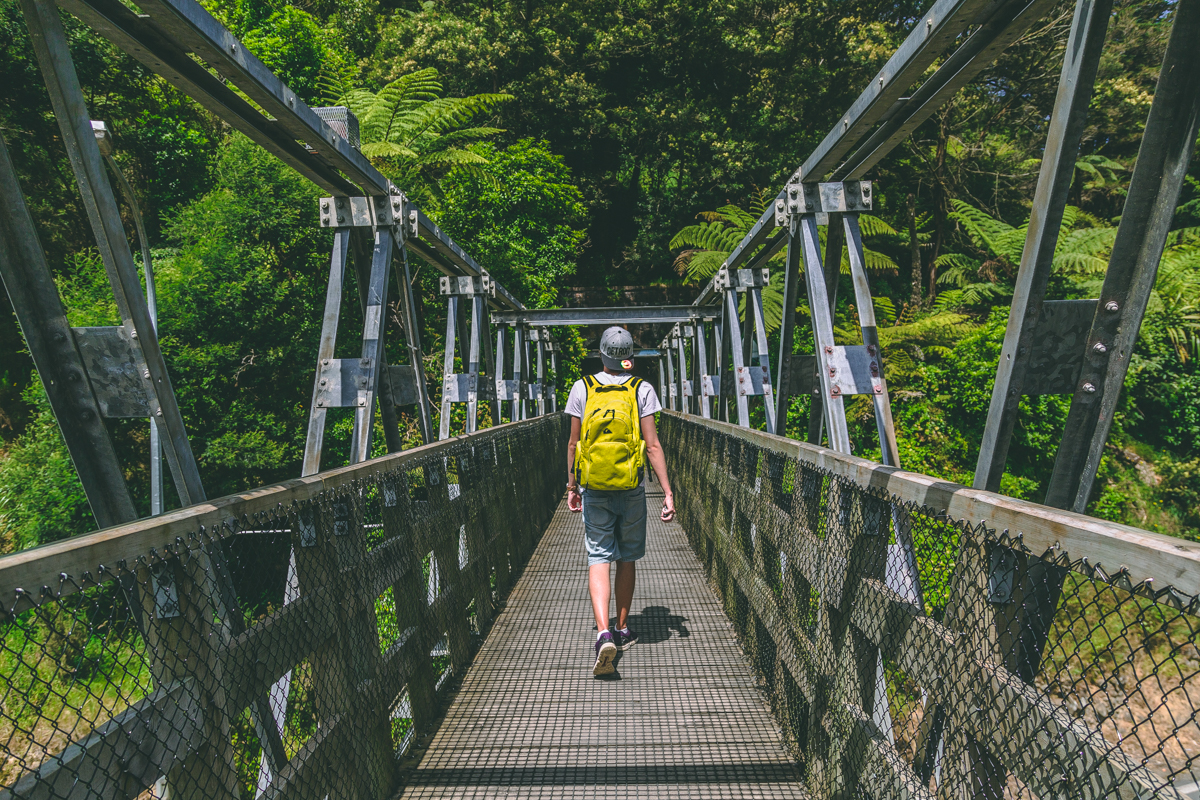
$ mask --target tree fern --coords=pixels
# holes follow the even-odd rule
[[[669,247],[680,251],[675,258],[674,265],[678,273],[693,282],[705,281],[716,274],[728,257],[766,210],[773,198],[759,190],[745,209],[735,205],[726,205],[714,211],[705,211],[697,214],[698,223],[684,227],[670,240]],[[782,319],[785,250],[780,250],[765,264],[771,271],[770,283],[763,289],[764,317],[769,331],[776,331]],[[868,215],[860,215],[859,222],[864,236],[894,236],[898,233],[881,219]],[[895,262],[888,256],[864,247],[864,266],[868,271],[877,272],[897,269]],[[848,254],[843,250],[842,272],[848,274],[850,270]],[[825,227],[820,232],[824,251]]]
[[[349,88],[345,74],[327,76],[327,90],[339,92],[336,103],[348,106],[359,120],[362,150],[381,171],[417,199],[429,203],[443,196],[439,178],[452,171],[476,171],[488,161],[470,146],[502,132],[501,128],[470,124],[481,117],[492,113],[501,105],[513,99],[511,95],[491,93],[458,98],[444,98],[437,70],[426,68],[403,75],[376,92],[361,88]]]

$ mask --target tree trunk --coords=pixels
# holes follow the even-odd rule
[[[907,198],[909,217],[909,229],[912,289],[911,296],[911,304],[915,307],[920,306],[922,299],[922,270],[917,233],[917,215],[915,197],[914,193],[908,193]]]
[[[931,305],[936,298],[936,260],[940,255],[946,239],[946,222],[949,211],[948,195],[946,185],[945,170],[948,136],[947,126],[950,109],[945,107],[939,114],[938,136],[932,186],[935,206],[935,240],[932,254],[928,266],[928,300]]]

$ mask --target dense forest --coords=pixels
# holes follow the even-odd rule
[[[349,105],[360,119],[364,152],[498,279],[531,306],[551,307],[580,286],[600,295],[628,285],[663,285],[689,297],[907,34],[925,4],[899,0],[602,0],[573,4],[471,0],[204,0],[206,6],[311,105]],[[317,189],[68,15],[67,30],[93,118],[106,120],[146,218],[157,283],[161,339],[208,492],[213,496],[295,476],[299,470],[332,234],[317,227]],[[874,170],[876,212],[864,223],[903,464],[908,468],[970,484],[1073,6],[1065,0]],[[1098,516],[1197,540],[1200,534],[1200,160],[1194,159],[1091,503]],[[1095,297],[1106,265],[1169,31],[1175,0],[1117,0],[1050,283],[1052,299]],[[0,124],[73,325],[115,325],[116,313],[16,1],[0,0]],[[94,529],[94,523],[6,298],[0,314],[0,553]],[[1070,398],[1044,395],[1024,399],[1002,492],[1041,501]],[[143,420],[111,424],[136,502],[148,509],[148,434]],[[444,314],[432,268],[417,270],[427,373],[438,387]],[[878,456],[869,404],[850,403],[856,453]],[[348,450],[349,416],[326,438],[326,467]],[[577,374],[583,343],[570,334],[559,390]],[[847,343],[855,337],[854,309],[842,302],[836,321]],[[807,398],[798,398],[787,420],[792,435],[806,428]],[[797,351],[812,351],[811,336],[800,330]],[[408,440],[417,441],[416,425],[406,418]],[[393,363],[404,362],[396,332]]]

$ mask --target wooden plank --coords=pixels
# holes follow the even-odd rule
[[[842,709],[850,724],[849,751],[860,753],[864,756],[857,782],[860,786],[869,787],[870,796],[879,800],[933,800],[933,795],[895,748],[884,736],[873,722],[870,715],[856,705],[846,703]]]
[[[1101,564],[1110,575],[1125,566],[1134,584],[1151,578],[1157,590],[1169,585],[1190,596],[1200,595],[1200,544],[988,492],[879,464],[817,446],[690,415],[687,421],[746,439],[763,448],[779,452],[867,488],[885,491],[901,503],[912,503],[972,525],[983,523],[998,531],[1008,530],[1011,537],[1021,536],[1024,543],[1036,556],[1050,550],[1055,557],[1086,558],[1092,566]]]
[[[719,555],[725,562],[735,583],[739,584],[754,610],[770,633],[778,648],[780,658],[807,699],[811,700],[813,696],[813,677],[803,665],[815,663],[811,645],[803,634],[797,635],[780,608],[766,599],[775,597],[772,590],[755,571],[727,530],[721,529],[714,540],[719,548]]]
[[[204,723],[203,711],[197,701],[194,682],[188,678],[156,691],[97,728],[81,742],[68,745],[61,753],[45,761],[36,771],[25,776],[9,789],[0,789],[0,800],[82,800],[95,797],[134,798],[155,783],[173,762],[182,760],[202,742]]]
[[[1067,767],[1070,790],[1081,800],[1099,800],[1116,795],[1128,799],[1154,796],[1183,799],[1122,752],[1118,744],[1106,740],[1099,730],[1090,729],[1040,692],[1000,665],[979,659],[968,638],[927,617],[878,580],[862,580],[853,607],[852,624],[871,639],[930,694],[945,700],[950,708],[951,725],[966,728],[1040,797],[1052,797],[1062,790],[1063,767]]]
[[[340,762],[347,732],[346,717],[342,715],[326,721],[288,764],[275,777],[259,800],[291,800],[295,798],[313,798],[327,796],[336,783],[341,771]]]
[[[321,588],[288,604],[232,640],[222,652],[230,709],[243,709],[258,695],[269,690],[274,683],[335,634],[338,629],[337,601],[329,588]]]

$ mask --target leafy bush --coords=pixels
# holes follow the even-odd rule
[[[24,394],[26,400],[36,411],[24,434],[12,443],[0,461],[0,547],[1,552],[18,550],[59,540],[95,528],[95,522],[82,487],[41,383],[36,374]]]

